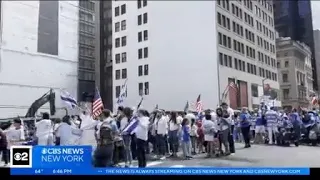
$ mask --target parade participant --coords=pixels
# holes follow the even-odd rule
[[[188,119],[186,118],[184,118],[181,124],[182,126],[182,139],[181,144],[183,152],[183,155],[186,160],[188,160],[192,158],[191,153],[191,147],[190,130],[190,123]]]
[[[95,167],[111,167],[115,165],[113,162],[114,145],[115,139],[119,132],[115,121],[111,118],[111,112],[108,110],[104,110],[101,116],[102,122],[97,125],[96,129],[97,129],[96,133],[97,147],[94,153]]]
[[[4,162],[4,166],[7,166],[9,162],[9,156],[8,152],[9,152],[7,148],[8,145],[7,138],[4,132],[0,129],[0,153],[2,156],[2,158]]]
[[[71,121],[69,116],[64,116],[66,117],[63,117],[62,121],[57,129],[55,134],[56,138],[56,145],[64,146],[69,145],[76,145],[79,143],[75,140],[81,135],[82,131],[81,129],[72,126],[70,121]]]
[[[241,129],[240,118],[238,114],[238,113],[234,115],[235,127],[234,134],[234,138],[236,141],[241,143],[243,139],[241,132]]]
[[[205,116],[202,123],[202,127],[204,134],[204,139],[207,143],[206,149],[207,155],[207,157],[212,157],[214,154],[214,134],[216,133],[215,124],[212,119],[212,118],[210,110],[206,110],[205,112]]]
[[[12,125],[8,130],[4,131],[6,135],[8,145],[7,146],[8,150],[7,153],[9,156],[10,152],[10,149],[12,145],[21,145],[25,140],[25,134],[22,127],[22,123],[20,119],[19,120],[18,118],[13,120],[13,124]]]
[[[124,149],[123,154],[125,163],[125,167],[127,167],[131,166],[132,162],[131,142],[131,139],[132,141],[130,134],[124,132],[122,133],[122,137],[124,144]],[[120,131],[122,132],[124,129],[128,124],[132,116],[132,112],[130,108],[128,107],[124,108],[122,109],[124,110],[118,111],[118,112],[122,118],[120,120]]]
[[[157,114],[156,123],[155,121],[156,137],[157,147],[158,149],[157,154],[161,160],[164,160],[166,158],[165,155],[166,151],[165,138],[165,134],[166,136],[168,126],[167,119],[164,114],[165,113],[161,112]]]
[[[256,122],[257,118],[257,114],[256,113],[252,113],[251,117],[249,121],[250,121],[250,140],[254,140],[255,138],[256,133],[255,130]]]
[[[197,131],[197,127],[195,119],[196,118],[192,119],[191,118],[190,132],[191,144],[191,148],[192,150],[191,152],[194,156],[196,153],[196,144],[198,136]]]
[[[49,114],[47,113],[43,113],[42,118],[40,121],[35,123],[36,131],[36,136],[38,140],[38,145],[53,145],[53,126],[54,126],[52,122],[49,117]]]
[[[219,139],[221,143],[220,147],[222,145],[223,145],[225,150],[224,153],[224,155],[230,155],[229,139],[230,131],[230,120],[229,118],[230,116],[227,110],[222,110],[222,116],[218,118],[218,122],[217,123],[218,125],[220,138]]]
[[[249,118],[250,120],[250,115],[247,108],[245,107],[243,107],[240,115],[240,122],[241,130],[245,144],[245,148],[247,148],[251,147],[250,142],[250,125]]]
[[[272,107],[266,112],[265,117],[267,122],[267,126],[268,134],[269,144],[275,144],[275,136],[276,138],[275,134],[277,131],[277,126],[278,114],[274,109],[274,107]]]
[[[266,123],[265,119],[265,115],[261,114],[257,117],[256,121],[255,134],[254,143],[260,144],[264,142],[264,139],[263,139],[265,132],[265,124],[266,126],[265,121]]]
[[[138,167],[145,167],[147,166],[146,157],[146,144],[148,140],[148,136],[149,118],[149,113],[145,110],[138,110],[137,115],[138,125],[136,129],[134,131],[136,137],[137,151]]]
[[[171,116],[169,122],[169,140],[170,148],[172,151],[172,153],[170,157],[177,157],[177,154],[179,145],[179,141],[178,132],[180,128],[180,125],[182,121],[179,120],[181,119],[177,117],[177,113],[175,112],[171,112]]]
[[[205,153],[205,150],[203,149],[204,145],[203,147],[204,139],[204,134],[202,126],[202,120],[198,120],[196,121],[197,129],[197,135],[198,133],[197,144],[198,151],[199,155],[201,153]]]

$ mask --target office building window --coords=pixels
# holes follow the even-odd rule
[[[121,30],[126,30],[126,20],[122,20],[124,21],[121,21]]]
[[[147,6],[147,0],[143,0],[143,5],[144,7]]]
[[[281,90],[283,91],[283,98],[285,99],[289,99],[289,95],[290,91],[289,89],[285,89]]]
[[[141,65],[139,66],[138,67],[138,76],[143,76],[143,66]]]
[[[142,6],[142,0],[137,0],[137,7],[139,10]]]
[[[127,77],[127,69],[122,69],[122,79],[126,79]]]
[[[127,43],[126,36],[125,36],[121,38],[121,44],[122,48],[124,45],[125,47]]]
[[[148,75],[148,71],[149,73],[148,69],[149,71],[148,65],[144,65],[144,75]]]
[[[282,74],[282,78],[283,82],[288,82],[288,74]]]
[[[145,82],[144,85],[145,90],[144,88],[145,91],[145,93],[144,91],[145,95],[149,95],[149,82]]]
[[[123,63],[127,61],[127,56],[126,52],[123,52],[121,55],[122,64]]]
[[[116,54],[115,56],[115,60],[116,64],[119,64],[120,62],[120,54]]]
[[[143,57],[143,49],[138,49],[138,59],[142,59]]]
[[[126,13],[126,4],[122,4],[124,5],[121,5],[121,15]]]
[[[143,35],[144,41],[148,40],[148,30],[144,30],[143,33]]]
[[[116,80],[119,80],[121,78],[121,74],[120,70],[116,70],[115,77]]]
[[[145,47],[144,49],[144,53],[142,54],[144,54],[144,58],[148,58],[148,47]]]
[[[252,97],[258,97],[258,85],[254,84],[251,84],[251,87]]]
[[[142,96],[143,94],[143,83],[139,83],[138,86],[139,90],[138,88],[139,92],[139,95]]]
[[[115,9],[115,17],[119,16],[120,14],[120,9],[121,8],[117,7]]]
[[[141,42],[142,40],[142,32],[138,32],[138,42]]]
[[[147,13],[144,13],[143,16],[143,22],[145,25],[148,21],[148,17]]]
[[[138,25],[141,25],[142,23],[142,15],[138,15]]]
[[[120,47],[120,38],[116,38],[115,41],[115,46],[116,48]]]
[[[38,39],[37,46],[38,44],[37,50],[38,52],[52,55],[58,55],[59,32],[59,2],[57,1],[40,1],[39,7],[38,28]]]
[[[120,30],[120,23],[118,22],[116,23],[115,24],[115,32],[119,32]]]
[[[116,94],[116,98],[118,98],[120,96],[121,86],[116,86],[115,92]]]

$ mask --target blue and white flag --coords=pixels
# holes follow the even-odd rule
[[[124,84],[121,89],[120,92],[117,102],[118,107],[119,106],[122,105],[122,104],[127,96],[127,79],[126,79]]]
[[[133,116],[130,120],[129,124],[122,130],[122,133],[131,134],[132,134],[138,125],[139,122],[136,116]]]
[[[61,92],[60,97],[63,102],[68,106],[72,108],[77,107],[75,106],[79,106],[77,104],[77,100],[66,91],[61,90]]]

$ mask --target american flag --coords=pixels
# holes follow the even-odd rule
[[[236,93],[238,91],[237,86],[234,82],[230,82],[229,84],[229,88],[233,88],[231,89],[234,90]]]
[[[92,108],[92,114],[94,119],[95,119],[101,114],[104,107],[103,104],[98,88],[96,88],[93,101]]]
[[[202,111],[203,107],[201,100],[201,95],[200,93],[196,101],[196,110],[198,113]]]

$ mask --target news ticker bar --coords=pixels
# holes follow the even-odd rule
[[[70,169],[66,168],[46,168],[42,169],[32,168],[12,168],[10,174],[13,175],[310,175],[310,168],[92,168],[92,169],[74,168]]]

